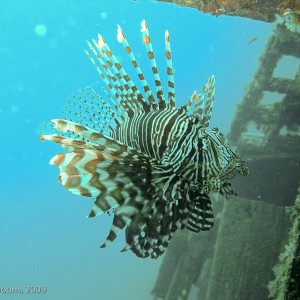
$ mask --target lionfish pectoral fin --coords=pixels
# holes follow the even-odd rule
[[[150,212],[151,217],[145,217],[143,223],[137,222],[135,220],[127,227],[125,232],[126,240],[126,244],[123,250],[124,251],[130,250],[134,253],[139,257],[143,258],[151,256],[151,258],[157,258],[164,253],[166,249],[173,234],[179,226],[177,225],[182,221],[178,219],[171,213],[165,207],[164,203],[158,210]],[[157,206],[157,203],[153,204]]]
[[[59,180],[65,188],[75,194],[90,197],[99,197],[103,189],[107,189],[110,187],[109,174],[105,168],[114,160],[110,153],[101,153],[91,149],[83,149],[85,150],[68,153],[58,154],[51,159],[50,164],[55,165],[60,168]]]
[[[112,144],[120,150],[117,150],[81,141],[58,136],[46,136],[45,138],[61,144],[67,143],[68,147],[72,147],[73,152],[56,155],[50,162],[50,163],[59,167],[60,171],[59,180],[65,188],[75,194],[85,196],[94,197],[95,199],[92,209],[88,216],[90,218],[114,210],[114,216],[112,226],[104,244],[100,247],[107,247],[110,243],[114,241],[120,231],[137,218],[146,219],[147,214],[143,209],[146,203],[150,204],[146,207],[151,207],[152,199],[158,188],[154,184],[152,180],[153,175],[151,171],[159,166],[159,162],[138,151],[124,145],[115,140],[111,140],[103,141],[103,145]]]
[[[152,179],[151,181],[154,187],[154,190],[151,196],[151,200],[146,202],[141,210],[139,210],[127,227],[125,232],[126,240],[126,244],[123,251],[125,251],[129,249],[139,257],[145,258],[146,257],[157,258],[164,253],[173,234],[181,226],[182,218],[184,218],[184,206],[182,198],[183,192],[181,184],[182,182],[170,165],[163,164],[156,162],[158,163],[152,165]],[[181,200],[181,204],[177,202]]]
[[[113,222],[109,233],[105,241],[101,246],[103,249],[115,240],[120,232],[126,227],[133,223],[141,225],[135,228],[140,231],[143,230],[142,225],[147,217],[149,208],[153,206],[153,196],[156,193],[157,189],[152,180],[153,175],[152,171],[159,163],[155,160],[135,150],[129,151],[128,152],[112,151],[115,159],[102,170],[109,174],[107,181],[110,184],[106,184],[100,179],[97,185],[101,192],[95,201],[89,217],[93,217],[109,210],[115,207]],[[127,242],[126,250],[131,245]],[[100,183],[105,186],[101,189]],[[135,221],[140,219],[140,223]],[[97,169],[99,172],[99,165]]]
[[[188,204],[188,219],[187,223],[186,228],[193,232],[206,231],[212,227],[214,223],[214,218],[212,208],[212,202],[207,194],[200,193],[200,191],[188,190],[187,194]]]
[[[104,248],[105,248],[115,240],[120,232],[124,229],[126,225],[129,221],[129,219],[126,215],[118,214],[115,213],[114,216],[112,225],[108,235],[104,243],[99,247]]]

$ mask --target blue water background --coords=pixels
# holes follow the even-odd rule
[[[106,215],[92,219],[87,218],[93,199],[75,196],[63,188],[57,181],[58,169],[48,165],[49,160],[63,149],[49,142],[40,143],[37,129],[41,123],[61,116],[60,112],[65,104],[65,99],[80,88],[91,86],[100,91],[98,75],[82,50],[87,47],[86,40],[96,39],[99,31],[125,67],[130,65],[121,44],[116,39],[117,24],[121,25],[147,77],[152,80],[144,46],[141,41],[140,22],[145,18],[148,24],[160,72],[165,75],[164,46],[164,32],[167,28],[170,32],[176,83],[177,103],[182,106],[195,90],[200,91],[210,74],[216,75],[216,98],[213,111],[212,124],[227,134],[238,103],[242,97],[245,85],[251,80],[258,63],[258,58],[274,25],[235,17],[204,15],[195,10],[165,3],[123,0],[97,1],[92,0],[82,1],[5,1],[0,2],[0,98],[1,153],[0,184],[0,287],[21,287],[25,292],[25,286],[45,285],[48,289],[46,294],[37,296],[0,294],[0,299],[137,299],[149,299],[162,260],[139,259],[130,252],[119,253],[125,243],[123,235],[107,249],[98,249],[108,233],[112,219]],[[43,24],[48,31],[40,37],[34,30],[38,24]],[[257,36],[257,40],[248,46],[248,41]],[[162,83],[166,86],[166,76],[162,75]]]

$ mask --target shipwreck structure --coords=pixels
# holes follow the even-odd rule
[[[197,9],[201,12],[206,14],[219,15],[237,16],[242,17],[269,22],[274,22],[276,19],[276,14],[284,16],[288,13],[293,13],[300,14],[300,1],[296,0],[155,0],[161,2],[168,2]]]
[[[275,76],[277,66],[289,56],[300,60],[300,34],[288,31],[284,26],[278,24],[259,59],[259,66],[252,81],[246,88],[244,96],[238,107],[228,138],[238,147],[240,153],[247,158],[250,172],[246,180],[235,179],[233,185],[239,196],[227,200],[215,198],[214,209],[216,220],[214,228],[208,232],[201,232],[197,234],[184,230],[175,235],[164,258],[157,280],[152,292],[153,299],[176,300],[174,299],[223,300],[241,299],[246,300],[285,299],[289,300],[300,299],[300,187],[300,64],[294,78],[281,78]],[[266,99],[267,94],[271,100]]]

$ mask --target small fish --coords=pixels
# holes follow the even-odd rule
[[[247,44],[249,45],[253,43],[258,40],[259,37],[253,37],[253,38],[249,40]]]
[[[213,225],[212,203],[209,197],[209,192],[217,192],[223,195],[229,196],[234,194],[229,181],[238,173],[245,175],[249,172],[242,158],[226,144],[222,133],[216,128],[209,128],[215,92],[215,77],[211,76],[200,93],[194,92],[186,104],[178,108],[176,104],[174,75],[169,31],[165,32],[165,52],[167,81],[167,95],[164,94],[147,25],[144,19],[141,25],[142,38],[152,70],[156,92],[152,91],[120,26],[117,31],[117,39],[122,45],[143,88],[139,89],[117,59],[101,35],[95,40],[88,44],[89,49],[86,54],[96,69],[102,82],[102,97],[90,87],[80,90],[70,98],[61,118],[55,119],[49,123],[40,139],[52,141],[63,147],[68,152],[55,155],[49,163],[60,168],[59,180],[66,189],[75,194],[95,198],[89,218],[105,213],[113,214],[113,222],[109,233],[102,247],[106,247],[115,240],[119,232],[125,229],[126,244],[123,251],[130,250],[139,257],[157,258],[164,253],[172,236],[177,230],[185,228],[191,231],[197,232],[210,229]]]

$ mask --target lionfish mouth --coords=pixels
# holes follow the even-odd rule
[[[59,180],[64,187],[75,194],[94,198],[94,204],[88,217],[94,217],[104,213],[113,214],[113,222],[109,233],[102,247],[106,247],[115,240],[121,230],[125,230],[126,244],[123,251],[130,250],[138,256],[156,258],[163,254],[167,247],[171,238],[176,231],[184,228],[196,232],[210,229],[213,225],[212,205],[208,193],[217,190],[226,195],[233,195],[229,180],[238,173],[247,174],[247,167],[234,167],[220,180],[211,181],[207,174],[218,174],[222,172],[217,146],[222,146],[225,157],[232,158],[233,153],[223,140],[217,129],[208,130],[214,100],[215,82],[214,76],[210,77],[200,93],[194,92],[184,105],[178,108],[176,101],[171,49],[169,32],[165,32],[165,56],[167,79],[167,95],[164,94],[147,24],[144,19],[141,25],[142,41],[145,46],[153,75],[156,92],[152,91],[120,26],[117,31],[117,39],[122,45],[136,74],[141,88],[136,85],[122,66],[101,35],[95,40],[88,43],[89,51],[85,51],[99,75],[102,83],[102,96],[89,87],[80,90],[70,97],[62,116],[47,124],[40,139],[52,141],[63,147],[66,151],[53,157],[50,162],[60,169]],[[198,131],[207,129],[211,137],[217,144],[203,150],[205,142]],[[198,138],[198,145],[193,144]]]

